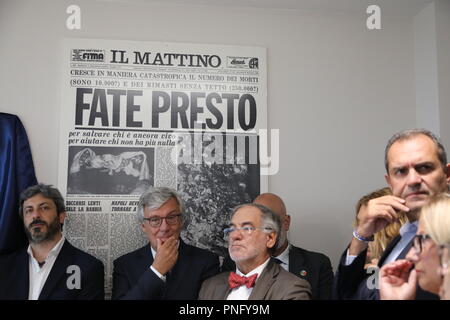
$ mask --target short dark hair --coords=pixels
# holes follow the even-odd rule
[[[50,199],[55,203],[58,215],[66,211],[64,199],[58,189],[54,188],[52,185],[48,185],[40,183],[40,184],[35,185],[28,188],[21,193],[20,197],[19,216],[23,219],[23,203],[28,199],[36,195],[40,194],[44,197]]]
[[[447,158],[445,149],[443,145],[435,134],[428,130],[424,129],[407,129],[409,130],[404,130],[393,135],[389,140],[386,146],[385,151],[385,167],[388,174],[389,172],[388,153],[393,144],[398,141],[410,139],[416,136],[420,135],[424,135],[430,138],[437,147],[437,156],[443,167],[445,167],[447,163]]]
[[[231,213],[230,218],[232,218],[237,211],[243,208],[248,207],[252,207],[257,208],[261,212],[262,222],[262,227],[270,230],[276,233],[276,241],[273,247],[269,248],[269,252],[272,256],[275,253],[279,245],[279,241],[281,230],[281,220],[279,216],[267,207],[260,204],[252,203],[247,203],[249,204],[244,204],[236,206]]]

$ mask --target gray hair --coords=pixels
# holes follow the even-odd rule
[[[279,241],[281,232],[281,222],[280,217],[268,208],[260,204],[252,203],[248,203],[250,204],[245,204],[239,205],[234,208],[231,213],[230,218],[232,218],[238,210],[247,207],[252,207],[257,208],[261,212],[262,224],[262,228],[268,229],[263,231],[267,233],[276,232],[276,241],[273,247],[269,249],[271,255],[276,251],[279,245]]]
[[[184,212],[184,205],[182,200],[178,193],[174,190],[170,188],[166,187],[153,187],[148,190],[142,194],[139,200],[137,214],[138,212],[138,218],[140,222],[144,222],[144,208],[146,207],[150,209],[150,210],[154,210],[159,208],[167,201],[171,198],[175,198],[179,206],[181,212]]]
[[[57,212],[58,215],[66,211],[64,199],[58,189],[54,188],[52,185],[48,185],[41,183],[37,185],[31,186],[26,189],[20,194],[19,203],[19,215],[23,220],[23,205],[25,201],[35,196],[40,194],[44,197],[50,199],[55,203]]]
[[[385,151],[385,167],[387,172],[389,173],[388,162],[388,153],[390,149],[395,142],[410,139],[416,136],[420,135],[424,135],[430,138],[434,143],[438,150],[437,154],[438,158],[444,168],[447,163],[447,158],[445,149],[443,145],[435,134],[428,130],[424,129],[410,129],[408,130],[404,130],[393,135],[389,140],[386,146]]]

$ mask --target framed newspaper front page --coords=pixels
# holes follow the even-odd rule
[[[166,186],[178,190],[186,205],[184,215],[186,220],[182,236],[186,242],[224,256],[228,250],[222,231],[228,220],[230,209],[239,204],[250,202],[260,193],[267,190],[267,176],[261,174],[259,151],[261,144],[259,130],[267,129],[266,49],[254,47],[174,43],[141,42],[92,39],[66,39],[64,43],[62,86],[59,132],[59,187],[66,193],[67,217],[64,229],[67,237],[74,245],[98,257],[105,265],[107,293],[111,291],[112,261],[122,255],[143,246],[149,242],[141,231],[136,212],[139,195],[152,186]]]

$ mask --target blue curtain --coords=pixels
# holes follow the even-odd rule
[[[21,122],[17,116],[10,114],[0,113],[0,255],[11,252],[26,244],[27,240],[23,228],[23,224],[18,214],[19,198],[20,193],[28,187],[37,183],[33,163],[31,152],[26,132]]]

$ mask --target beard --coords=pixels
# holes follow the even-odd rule
[[[61,225],[57,216],[53,221],[49,224],[42,220],[38,219],[32,222],[28,227],[24,227],[26,235],[30,243],[38,244],[44,242],[53,240],[58,233],[61,232]],[[34,227],[33,225],[38,223],[42,223],[42,226]],[[43,231],[43,228],[46,228],[46,231]]]
[[[234,252],[229,249],[229,254],[231,259],[236,263],[243,261],[248,261],[246,260],[252,259],[258,256],[258,251],[254,248],[253,248],[249,250],[251,251],[239,252]]]

